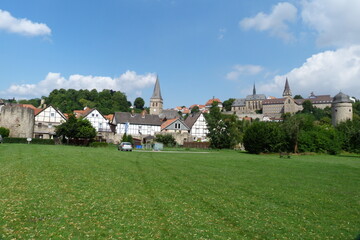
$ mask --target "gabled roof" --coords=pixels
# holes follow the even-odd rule
[[[158,115],[160,119],[171,119],[178,118],[179,116],[179,115],[178,111],[171,109],[167,109],[169,110],[164,110]]]
[[[94,108],[95,109],[85,107],[85,109],[83,110],[75,110],[73,111],[76,117],[78,118],[82,116],[83,117],[85,117],[94,110],[96,109]]]
[[[114,114],[110,114],[108,115],[104,115],[105,118],[111,122],[113,120],[114,116]]]
[[[35,113],[35,116],[36,116],[42,112],[46,109],[50,107],[51,107],[62,117],[63,117],[64,120],[67,120],[67,116],[64,114],[58,109],[51,105],[49,105],[45,108],[41,109],[38,110],[41,110],[36,112],[38,113]],[[35,110],[33,111],[35,112]]]
[[[185,120],[185,124],[190,128],[192,128],[195,123],[199,117],[200,117],[202,113],[200,112],[196,113],[194,113],[189,115]]]
[[[246,106],[245,102],[246,104],[246,99],[244,98],[240,98],[242,99],[235,99],[235,100],[232,105],[232,107],[239,107]]]
[[[220,99],[216,98],[211,98],[213,99],[209,99],[206,103],[205,105],[207,106],[211,106],[214,101],[219,102],[217,103],[222,103]]]
[[[164,129],[168,127],[174,123],[177,122],[179,122],[185,126],[188,130],[190,129],[186,124],[186,123],[179,118],[174,118],[176,119],[170,119],[166,121],[161,125],[161,129]]]
[[[113,121],[114,124],[120,124],[127,123],[141,125],[148,125],[161,126],[162,122],[158,115],[144,114],[133,113],[133,114],[129,112],[115,112],[114,118]]]

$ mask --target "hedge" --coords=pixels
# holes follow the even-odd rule
[[[10,132],[10,130],[6,128],[2,127],[0,127],[0,136],[1,134],[3,138],[6,137],[8,137]]]
[[[109,144],[106,142],[93,142],[88,145],[91,147],[108,147]]]
[[[55,143],[53,139],[41,139],[35,138],[29,143],[32,144],[36,144],[51,145],[55,145]],[[27,138],[12,138],[6,137],[8,138],[3,138],[3,143],[21,143],[26,144],[28,143]]]

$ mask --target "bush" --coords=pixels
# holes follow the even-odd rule
[[[35,138],[29,143],[32,144],[37,144],[50,145],[54,145],[55,143],[56,142],[52,139],[41,139]],[[3,141],[5,143],[21,143],[26,144],[28,143],[27,138],[12,138],[6,137],[8,138],[4,138]]]
[[[8,137],[9,136],[10,130],[6,128],[2,127],[0,127],[0,134],[4,139],[4,137]]]
[[[106,142],[93,142],[88,145],[91,147],[107,147],[110,145]]]
[[[283,132],[280,127],[279,123],[265,122],[255,122],[246,130],[243,141],[245,149],[250,153],[256,153],[254,154],[264,153],[277,152],[282,151],[285,147],[285,138]]]
[[[316,126],[313,130],[309,131],[300,131],[299,138],[299,152],[312,152],[321,153],[338,154],[341,150],[341,142],[338,137],[336,132],[332,126],[327,127],[325,126]]]
[[[158,142],[162,143],[167,147],[172,147],[176,145],[176,142],[174,137],[170,134],[164,134],[166,135],[157,134],[155,140]]]

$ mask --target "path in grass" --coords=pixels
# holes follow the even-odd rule
[[[277,156],[258,156],[229,152],[220,152],[204,154],[196,154],[136,152],[119,152],[115,149],[100,149],[64,146],[53,146],[2,144],[0,150],[0,238],[46,239],[52,237],[58,239],[80,238],[107,239],[286,239],[354,239],[360,231],[360,157],[310,156],[295,156],[290,159],[281,159]]]

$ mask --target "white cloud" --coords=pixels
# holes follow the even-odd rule
[[[51,30],[46,24],[42,23],[35,23],[27,19],[19,19],[15,18],[8,12],[0,9],[0,29],[13,33],[30,36],[46,35],[50,35],[51,34]]]
[[[226,75],[226,78],[230,80],[238,80],[240,76],[247,75],[256,75],[260,73],[264,69],[260,66],[256,65],[235,65],[233,68],[234,70],[230,72]]]
[[[290,41],[294,39],[294,37],[289,31],[287,23],[295,22],[297,15],[297,8],[293,5],[287,2],[282,2],[274,6],[270,14],[266,14],[262,12],[259,13],[255,16],[251,18],[246,18],[240,21],[240,25],[244,30],[254,29],[260,31],[269,31],[271,35],[278,37],[286,41]]]
[[[133,71],[127,71],[117,78],[98,76],[92,76],[90,75],[86,76],[77,74],[69,76],[68,80],[59,73],[48,73],[45,79],[35,84],[31,84],[11,85],[5,92],[1,93],[10,97],[40,97],[44,95],[48,95],[53,89],[58,89],[62,88],[67,89],[96,89],[98,90],[109,89],[121,91],[127,93],[133,93],[137,94],[142,92],[140,90],[151,86],[155,83],[156,75],[154,74],[139,75]]]
[[[219,29],[218,38],[220,40],[224,39],[225,35],[225,34],[227,31],[228,30],[224,28],[220,28],[222,29]]]
[[[317,43],[321,46],[337,46],[339,47],[348,46],[352,44],[360,44],[360,23],[359,19],[360,7],[360,0],[302,0],[302,10],[301,14],[303,22],[312,28],[315,29],[318,35]]]
[[[340,91],[340,90],[347,94],[359,97],[360,95],[360,45],[354,45],[354,46],[342,48],[334,51],[327,51],[316,54],[306,60],[306,61],[301,67],[293,69],[285,75],[277,76],[269,83],[261,86],[259,90],[271,95],[281,96],[283,90],[286,77],[288,78],[293,94],[301,94],[305,97],[313,91],[316,94],[329,94],[334,95]]]

